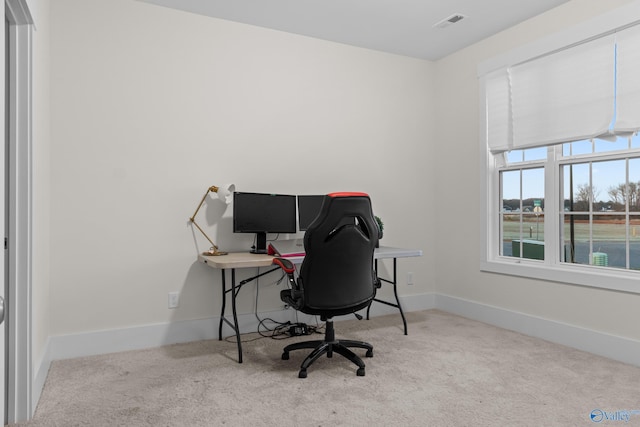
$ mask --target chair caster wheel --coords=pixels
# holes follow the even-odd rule
[[[307,373],[306,369],[301,369],[299,372],[299,373],[298,377],[301,378],[305,378],[307,377]]]
[[[373,357],[373,350],[369,350],[367,351],[365,356],[368,357]]]
[[[281,357],[282,360],[289,360],[289,354],[288,352],[284,352]]]
[[[357,372],[357,376],[365,376],[365,369],[364,367],[362,368],[358,368]]]

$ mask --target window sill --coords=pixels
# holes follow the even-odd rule
[[[481,261],[480,269],[481,271],[540,280],[583,286],[640,294],[640,272],[578,265],[552,265],[539,261],[524,259],[501,258],[494,260]]]

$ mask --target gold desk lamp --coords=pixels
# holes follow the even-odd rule
[[[229,253],[218,251],[218,248],[204,231],[195,221],[195,217],[206,199],[207,195],[211,192],[217,193],[218,198],[227,204],[231,202],[233,192],[235,191],[235,184],[228,184],[222,187],[212,186],[208,188],[194,213],[190,218],[190,220],[212,245],[210,249],[202,253],[203,255],[214,256],[226,255]]]

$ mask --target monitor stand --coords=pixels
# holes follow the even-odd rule
[[[251,253],[260,254],[267,254],[266,239],[266,232],[260,232],[256,233],[256,243],[255,247],[252,248]]]

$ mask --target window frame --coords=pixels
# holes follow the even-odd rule
[[[500,223],[500,211],[502,207],[500,180],[500,171],[505,165],[489,150],[486,107],[486,90],[483,77],[497,69],[556,51],[624,27],[636,24],[638,20],[632,17],[640,16],[640,2],[634,2],[567,30],[544,38],[539,41],[483,62],[478,66],[480,107],[480,192],[480,271],[533,279],[640,294],[640,275],[639,271],[560,262],[561,212],[562,214],[560,163],[562,159],[562,145],[549,147],[545,169],[545,207],[544,236],[554,236],[552,244],[545,244],[545,260],[537,260],[501,256],[499,248],[503,241]],[[580,161],[596,156],[600,160],[607,155],[600,153],[594,155],[580,155]],[[625,154],[637,151],[629,148]]]

